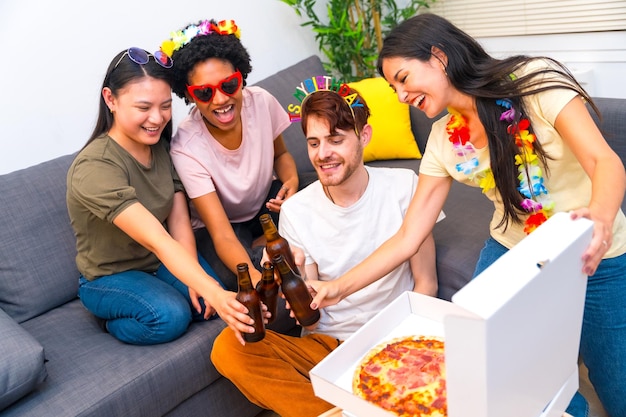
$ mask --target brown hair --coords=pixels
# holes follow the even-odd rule
[[[363,98],[356,90],[350,88],[347,95],[357,95],[351,106],[347,102],[344,97],[336,92],[327,90],[320,90],[313,93],[308,96],[303,100],[301,108],[301,123],[304,134],[307,135],[307,121],[309,116],[314,116],[327,121],[329,124],[330,132],[334,133],[339,129],[347,131],[354,130],[360,133],[367,122],[370,115],[370,110]]]

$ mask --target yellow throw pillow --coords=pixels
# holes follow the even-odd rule
[[[378,160],[401,159],[417,159],[422,157],[411,129],[410,113],[408,105],[398,101],[397,96],[383,77],[377,77],[349,83],[350,87],[356,89],[365,100],[371,112],[369,123],[372,127],[373,133],[371,140],[364,150],[364,162]]]

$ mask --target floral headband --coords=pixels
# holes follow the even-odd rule
[[[197,24],[191,24],[184,29],[170,33],[170,38],[162,42],[161,47],[161,51],[171,57],[173,53],[181,48],[197,36],[206,35],[213,33],[216,33],[220,35],[228,35],[233,34],[240,40],[240,30],[233,20],[223,20],[217,23],[213,20],[205,20]]]
[[[296,122],[301,120],[301,112],[302,104],[307,97],[316,92],[321,91],[333,91],[340,95],[348,105],[355,121],[353,107],[363,107],[363,104],[356,93],[350,94],[350,88],[347,83],[341,81],[329,76],[316,76],[304,80],[295,88],[294,97],[299,100],[299,104],[291,104],[287,106],[289,117],[291,122]]]

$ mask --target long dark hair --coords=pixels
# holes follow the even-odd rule
[[[547,57],[531,57],[520,55],[499,59],[491,57],[477,41],[444,18],[434,14],[421,14],[406,20],[391,31],[384,41],[377,63],[379,73],[383,76],[382,63],[385,58],[399,57],[419,60],[425,62],[431,58],[433,46],[445,53],[448,59],[446,70],[450,83],[459,91],[475,98],[479,118],[486,131],[490,153],[490,163],[497,188],[503,201],[504,215],[497,227],[506,226],[510,220],[516,223],[522,223],[521,216],[527,213],[520,206],[523,197],[518,190],[519,182],[517,169],[512,162],[520,151],[511,135],[507,130],[507,124],[499,120],[504,109],[497,104],[495,100],[509,98],[518,116],[527,114],[523,97],[554,89],[566,89],[574,91],[585,99],[599,116],[599,111],[589,96],[567,68],[559,62]],[[526,75],[515,78],[510,76],[533,59],[544,59],[548,65]],[[538,140],[532,145],[548,176],[547,160],[551,158],[542,148]]]
[[[109,88],[114,96],[129,83],[145,77],[149,77],[165,81],[171,88],[172,84],[172,70],[164,67],[156,63],[154,57],[150,54],[147,64],[138,64],[134,62],[127,56],[127,49],[119,53],[114,57],[109,65],[100,91],[106,87]],[[100,94],[98,115],[95,127],[89,139],[85,145],[86,146],[98,137],[107,132],[111,129],[114,120],[113,116],[105,102],[104,97]],[[169,144],[173,133],[172,120],[170,120],[165,127],[161,135],[160,141]]]
[[[174,74],[173,91],[177,96],[185,100],[186,105],[191,103],[187,95],[188,76],[197,64],[211,58],[217,58],[228,62],[237,70],[242,74],[243,86],[245,86],[247,77],[252,69],[250,56],[247,50],[235,34],[224,35],[214,31],[205,35],[197,35],[188,43],[183,46],[172,54]],[[217,26],[216,20],[209,20],[213,25]]]

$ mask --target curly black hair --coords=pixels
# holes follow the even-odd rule
[[[204,61],[211,58],[217,58],[225,60],[231,63],[235,69],[240,71],[243,79],[243,84],[245,87],[247,76],[252,70],[249,53],[239,40],[235,34],[221,35],[215,31],[206,35],[199,35],[193,38],[190,42],[174,52],[172,55],[174,73],[172,90],[179,97],[185,100],[186,105],[190,103],[186,95],[186,87],[188,83],[188,76],[197,63]],[[215,21],[211,20],[211,24],[218,25]]]

